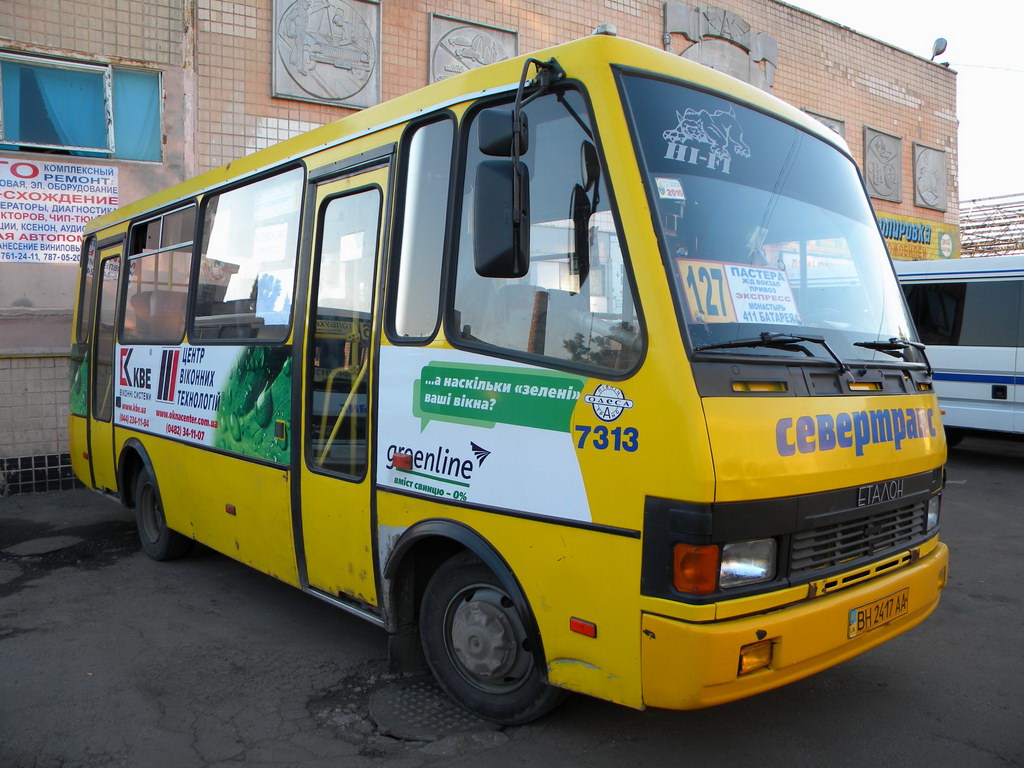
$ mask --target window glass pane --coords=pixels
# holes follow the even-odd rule
[[[164,248],[188,242],[189,244],[193,239],[196,210],[194,206],[169,214],[163,218],[163,223],[160,246]]]
[[[439,311],[439,295],[448,195],[453,127],[449,119],[421,127],[416,132],[409,145],[405,177],[406,181],[400,252],[395,265],[398,270],[393,299],[393,328],[395,335],[411,339],[431,337],[437,324]]]
[[[843,360],[893,361],[885,351],[871,351],[860,343],[914,337],[885,248],[854,163],[828,142],[767,114],[678,82],[631,74],[621,77],[632,130],[679,312],[694,351],[723,356],[734,354],[810,360],[806,353],[828,361],[829,353],[820,343],[791,348],[777,345],[728,346],[734,341],[760,340],[765,332],[821,337]],[[907,352],[905,359],[919,361],[915,352]]]
[[[160,77],[158,73],[124,69],[113,69],[113,100],[115,147],[115,157],[126,159],[156,161],[161,160],[161,132]]]
[[[972,282],[967,284],[966,296],[960,333],[959,344],[966,346],[987,346],[1012,347],[1017,345],[1017,329],[1015,320],[1017,316],[1020,299],[1020,282],[1004,281]]]
[[[372,189],[329,201],[323,215],[318,282],[316,288],[316,321],[312,341],[309,403],[311,446],[310,460],[318,469],[360,477],[365,471],[367,459],[368,370],[370,354],[372,302],[380,204],[380,191]]]
[[[2,75],[4,140],[11,143],[48,147],[76,147],[109,150],[106,126],[104,77],[102,72],[34,65],[9,61],[0,63]]]
[[[953,345],[957,343],[959,335],[959,328],[963,314],[964,299],[966,287],[964,283],[944,283],[940,284],[904,284],[904,290],[908,305],[922,343],[929,345]]]
[[[973,346],[1012,347],[1017,345],[1019,331],[1017,323],[1021,300],[1021,283],[1010,281],[917,284],[905,284],[904,289],[910,309],[922,341],[927,344]]]
[[[187,292],[192,260],[191,248],[178,250],[170,250],[147,254],[131,260],[127,277],[127,287],[122,338],[123,343],[142,341],[179,342],[184,334]]]
[[[117,300],[117,288],[119,272],[119,259],[115,257],[103,260],[98,311],[98,324],[95,354],[95,384],[93,392],[93,412],[96,419],[109,422],[111,416],[112,396],[111,398],[113,348]]]
[[[476,273],[473,254],[474,203],[488,204],[474,199],[474,181],[478,164],[488,159],[478,149],[476,120],[470,131],[455,302],[460,338],[559,360],[624,371],[636,365],[643,345],[638,317],[625,266],[620,236],[609,207],[609,197],[586,116],[588,111],[579,93],[572,91],[542,96],[525,107],[529,128],[529,150],[523,158],[530,182],[530,262],[528,275],[521,279],[483,278]]]
[[[93,284],[96,267],[97,253],[95,238],[90,237],[82,253],[82,259],[84,270],[83,280],[79,297],[79,308],[77,334],[77,342],[86,344],[89,340],[92,328],[94,303],[93,298]]]
[[[161,219],[157,218],[151,221],[138,225],[133,229],[129,254],[135,254],[147,251],[157,250],[160,246]]]
[[[302,193],[303,170],[299,168],[212,197],[205,209],[194,330],[196,338],[217,339],[255,338],[280,341],[288,337]]]

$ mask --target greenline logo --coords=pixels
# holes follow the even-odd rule
[[[425,365],[413,387],[413,415],[421,421],[421,431],[432,420],[491,428],[497,423],[568,432],[572,412],[586,382],[584,377],[552,371],[534,371],[530,369],[471,364],[439,363]]]
[[[399,473],[393,479],[394,485],[439,497],[446,497],[465,501],[468,497],[466,492],[457,489],[470,489],[474,469],[486,459],[490,452],[471,442],[471,447],[477,458],[477,465],[470,459],[452,453],[450,449],[439,444],[435,450],[425,450],[393,444],[387,447],[387,469],[392,469]],[[456,490],[444,489],[440,484],[455,486]]]

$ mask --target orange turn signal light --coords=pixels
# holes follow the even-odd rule
[[[788,391],[788,384],[784,381],[742,381],[736,380],[732,382],[732,390],[739,392],[784,392]]]
[[[739,675],[744,675],[770,665],[772,657],[772,640],[767,640],[744,646],[740,649],[739,670]]]
[[[673,581],[676,590],[690,594],[709,594],[716,589],[719,566],[719,548],[715,545],[705,545],[697,546],[678,543],[674,546],[673,569]]]

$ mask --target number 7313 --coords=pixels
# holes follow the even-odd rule
[[[638,442],[639,436],[638,429],[631,427],[624,428],[618,427],[610,429],[606,426],[600,425],[593,427],[582,425],[576,425],[575,430],[579,435],[577,448],[582,450],[589,445],[598,450],[604,450],[609,449],[617,451],[635,452],[639,446]]]

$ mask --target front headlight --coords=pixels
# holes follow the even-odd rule
[[[719,583],[722,589],[768,581],[775,577],[776,565],[776,543],[774,539],[763,539],[727,544],[722,547],[722,554]]]
[[[936,494],[929,499],[927,510],[926,531],[930,531],[938,526],[940,516],[941,494]]]

